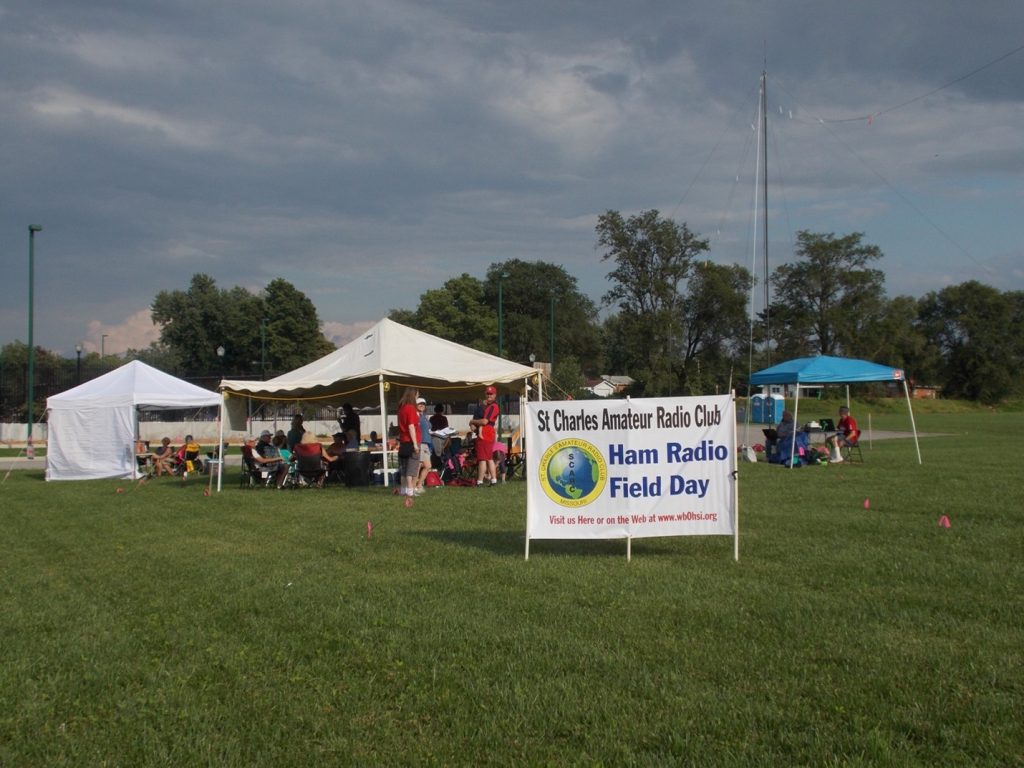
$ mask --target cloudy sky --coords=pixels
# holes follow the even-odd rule
[[[711,240],[712,260],[751,266],[759,78],[768,63],[770,258],[774,266],[790,258],[795,231],[860,233],[883,250],[888,293],[915,295],[973,278],[1006,289],[1024,289],[1024,3],[897,0],[758,2],[751,0],[420,0],[227,0],[0,0],[0,223],[2,343],[27,339],[28,224],[36,224],[35,343],[73,356],[74,344],[115,353],[155,340],[148,309],[158,290],[184,289],[196,271],[256,291],[282,276],[314,300],[328,335],[341,344],[393,308],[414,308],[421,293],[464,271],[481,278],[490,263],[513,258],[561,263],[595,301],[608,289],[593,229],[599,213],[656,208]]]

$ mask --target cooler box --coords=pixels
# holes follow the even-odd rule
[[[342,468],[347,486],[367,486],[371,483],[370,460],[370,452],[358,451],[350,451],[342,454]]]
[[[384,482],[384,469],[374,469],[372,472],[372,481],[374,485],[379,485],[383,486]],[[397,470],[391,470],[389,473],[388,482],[390,486],[399,486],[399,476]]]

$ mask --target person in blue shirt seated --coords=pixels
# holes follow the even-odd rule
[[[783,412],[781,422],[777,425],[775,440],[768,439],[768,462],[788,465],[792,456],[795,464],[810,449],[809,438],[806,432],[797,430],[792,413],[787,410]]]

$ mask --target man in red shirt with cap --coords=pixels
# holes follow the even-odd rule
[[[474,416],[470,421],[470,425],[477,429],[477,438],[474,443],[474,449],[478,464],[478,473],[477,486],[483,486],[485,477],[490,477],[490,485],[497,485],[497,479],[493,457],[493,448],[496,437],[495,425],[499,416],[499,407],[496,401],[497,389],[492,385],[485,388],[485,397],[482,403],[477,406]]]

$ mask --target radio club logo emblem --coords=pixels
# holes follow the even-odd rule
[[[582,507],[594,501],[601,495],[607,480],[607,467],[604,458],[595,446],[586,441],[574,438],[557,441],[544,452],[539,465],[539,480],[547,496],[553,501],[564,507]]]

